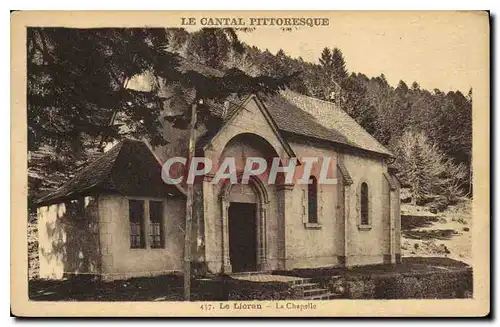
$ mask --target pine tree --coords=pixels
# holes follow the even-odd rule
[[[328,75],[331,73],[333,61],[332,60],[332,54],[329,48],[327,47],[325,47],[322,52],[319,60],[320,64],[327,74]]]
[[[421,204],[429,201],[439,196],[446,198],[448,203],[454,203],[463,193],[461,185],[467,176],[467,170],[464,165],[456,164],[440,150],[435,143],[430,142],[426,135],[422,132],[406,131],[396,145],[395,152],[397,154],[396,165],[399,169],[403,183],[411,187],[412,199],[412,204]]]
[[[400,80],[398,84],[398,85],[395,90],[397,94],[402,96],[406,96],[409,90],[409,89],[406,83],[402,80]]]
[[[343,85],[348,76],[348,72],[346,66],[345,60],[343,55],[340,49],[338,48],[334,48],[332,52],[331,59],[332,57],[332,77],[335,82],[341,86]]]
[[[280,60],[281,60],[286,57],[286,54],[283,49],[279,49],[277,53],[276,52],[276,57]]]
[[[348,76],[344,58],[340,49],[334,48],[332,52],[329,48],[325,47],[323,50],[319,59],[321,70],[321,77],[318,79],[320,84],[319,88],[320,92],[319,97],[326,100],[332,100],[337,101],[339,97],[344,97],[342,88]]]
[[[375,108],[372,103],[368,100],[366,87],[359,77],[358,77],[353,73],[344,83],[344,89],[345,99],[343,104],[342,102],[342,108],[360,124],[366,130],[373,135],[376,131],[376,127],[377,113]]]
[[[232,50],[241,53],[244,49],[234,30],[230,28],[202,28],[202,29],[191,34],[188,42],[187,49],[188,59],[194,59],[207,65],[214,68],[221,69],[225,69],[225,64]]]

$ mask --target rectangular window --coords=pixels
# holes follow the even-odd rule
[[[129,200],[129,210],[130,232],[130,248],[145,248],[144,225],[144,201],[140,200]]]
[[[150,201],[149,204],[150,228],[150,244],[151,248],[164,248],[163,215],[163,202],[159,201]]]

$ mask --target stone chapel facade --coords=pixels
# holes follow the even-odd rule
[[[286,90],[275,96],[249,96],[222,108],[215,108],[225,121],[218,130],[209,134],[198,132],[197,155],[211,159],[215,166],[229,156],[240,162],[249,157],[280,158],[329,157],[337,180],[336,184],[318,184],[318,168],[313,166],[310,184],[286,183],[269,184],[260,176],[251,178],[249,184],[211,183],[214,173],[207,173],[195,187],[194,221],[192,238],[193,266],[205,273],[230,273],[256,271],[268,271],[339,266],[351,266],[400,262],[400,216],[399,183],[390,166],[394,156],[334,103],[323,101]],[[180,187],[158,183],[161,163],[170,156],[177,155],[177,145],[185,141],[185,134],[178,134],[166,148],[152,149],[143,142],[125,140],[104,154],[100,164],[91,163],[60,189],[39,201],[40,263],[41,277],[60,278],[67,274],[96,274],[108,279],[114,279],[182,271],[184,237],[185,191]],[[142,176],[130,181],[129,176]],[[79,204],[81,209],[70,209]]]

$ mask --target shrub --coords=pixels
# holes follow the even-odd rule
[[[346,287],[345,293],[349,299],[412,299],[435,298],[462,298],[471,297],[472,291],[472,270],[468,269],[461,269],[463,270],[436,272],[402,273],[396,273],[388,275],[358,276],[350,277],[341,285]],[[341,281],[335,281],[336,286]]]

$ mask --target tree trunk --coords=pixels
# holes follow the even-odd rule
[[[187,185],[186,216],[185,236],[184,253],[184,301],[190,301],[191,295],[191,244],[192,224],[193,202],[194,191],[193,184],[189,183]],[[197,103],[192,103],[191,115],[189,145],[187,163],[186,167],[188,172],[195,153],[195,143],[196,131],[195,129],[197,117]]]

